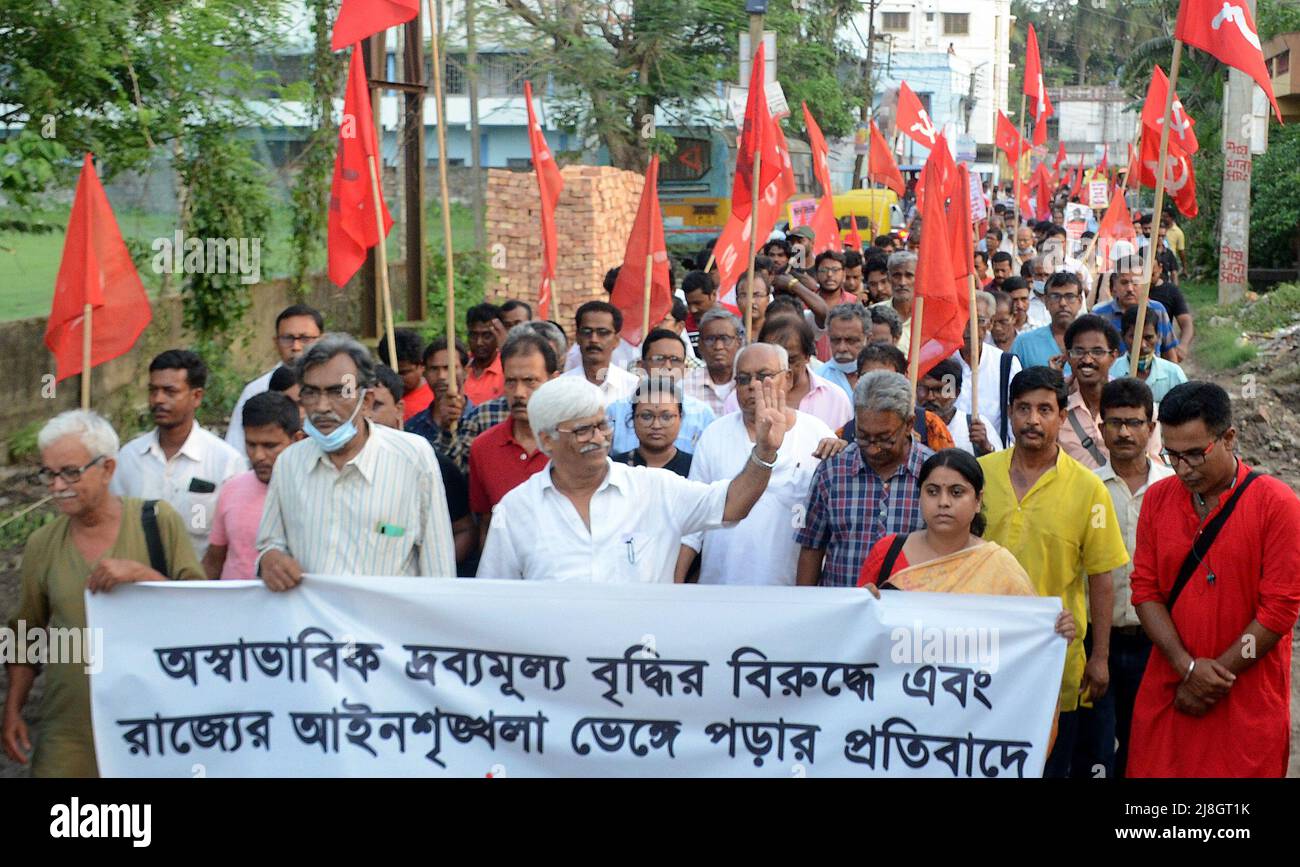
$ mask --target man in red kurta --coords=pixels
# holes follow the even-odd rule
[[[1139,519],[1131,583],[1132,599],[1144,628],[1159,652],[1150,655],[1133,711],[1128,777],[1283,777],[1289,759],[1291,634],[1300,606],[1300,501],[1287,485],[1269,476],[1258,475],[1243,492],[1211,546],[1198,545],[1199,561],[1170,612],[1166,601],[1197,534],[1245,482],[1250,469],[1232,453],[1236,437],[1228,394],[1215,384],[1190,381],[1171,390],[1159,406],[1165,446],[1178,477],[1161,480],[1148,489]]]

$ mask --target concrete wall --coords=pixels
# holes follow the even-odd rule
[[[45,316],[0,323],[0,427],[0,464],[9,461],[9,440],[17,431],[80,403],[80,380],[74,376],[48,388],[54,369],[53,358],[44,345]],[[164,349],[192,347],[193,339],[181,326],[181,297],[175,293],[153,301],[153,319],[131,352],[93,369],[91,406],[111,418],[146,407],[147,364]],[[230,347],[231,362],[239,374],[249,381],[279,360],[272,341],[274,319],[282,308],[298,301],[288,280],[274,280],[252,286],[252,306]],[[359,279],[339,289],[321,275],[315,278],[303,301],[323,310],[327,330],[359,331],[361,313]],[[405,292],[405,262],[394,262],[389,265],[392,293],[399,299]]]

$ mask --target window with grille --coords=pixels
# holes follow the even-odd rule
[[[477,58],[479,71],[478,90],[480,98],[522,95],[527,69],[525,58],[521,55],[506,53],[480,53]],[[466,55],[462,53],[449,53],[446,57],[444,76],[444,92],[453,95],[468,95],[468,73],[466,67]]]
[[[909,23],[910,13],[906,12],[882,12],[882,29],[886,31],[897,32],[903,32],[909,30]]]
[[[969,34],[969,13],[943,13],[943,35],[960,35],[964,36]]]

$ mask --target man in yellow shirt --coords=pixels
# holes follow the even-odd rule
[[[1065,419],[1068,394],[1061,372],[1042,366],[1028,368],[1015,376],[1010,385],[1010,425],[1015,438],[1014,447],[978,459],[985,474],[984,504],[988,525],[984,537],[1012,551],[1042,596],[1057,596],[1082,627],[1067,651],[1060,695],[1058,736],[1045,768],[1046,777],[1069,777],[1080,703],[1101,698],[1107,690],[1112,598],[1111,571],[1124,565],[1129,559],[1112,501],[1100,478],[1057,447],[1057,435]],[[1084,635],[1090,637],[1090,648],[1085,650]]]

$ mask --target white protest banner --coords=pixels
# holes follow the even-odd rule
[[[1089,182],[1088,187],[1088,207],[1092,209],[1105,209],[1109,206],[1108,195],[1108,189],[1109,183],[1105,180],[1094,180]]]
[[[788,206],[790,214],[790,228],[795,228],[806,225],[811,225],[818,203],[818,199],[807,198],[805,199],[793,199],[788,202]]]
[[[1066,230],[1068,239],[1072,242],[1078,241],[1086,230],[1088,221],[1092,217],[1091,210],[1087,205],[1072,202],[1065,205],[1064,212],[1064,226]]]
[[[737,130],[743,130],[745,112],[748,99],[748,87],[727,84],[725,89],[728,102]],[[789,106],[780,83],[776,81],[770,81],[765,84],[765,92],[770,114],[777,120],[790,116]]]
[[[615,585],[310,575],[292,592],[272,594],[257,582],[179,582],[131,585],[87,597],[88,624],[104,632],[104,669],[90,678],[98,769],[108,777],[447,776],[828,776],[1029,777],[1042,775],[1067,643],[1053,631],[1058,599],[889,592],[876,601],[866,590],[676,585]]]
[[[971,172],[969,176],[969,190],[971,217],[973,222],[978,222],[987,218],[988,214],[983,193],[982,181],[977,173]]]

